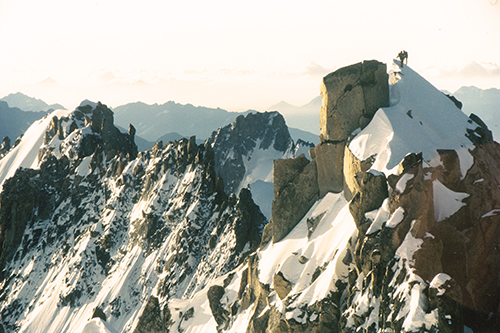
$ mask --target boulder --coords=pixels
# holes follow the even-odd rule
[[[292,289],[292,286],[290,282],[283,276],[282,272],[278,271],[273,277],[273,285],[276,292],[281,300],[285,299]]]
[[[229,312],[224,309],[220,301],[224,295],[225,291],[224,287],[216,285],[214,285],[209,288],[207,295],[207,299],[208,298],[211,311],[214,318],[217,323],[218,328],[224,328],[227,324],[229,320]]]
[[[335,142],[347,140],[352,132],[359,127],[364,128],[377,110],[381,107],[389,106],[389,100],[388,75],[386,71],[386,65],[377,61],[366,61],[342,68],[324,77],[321,83],[320,92],[322,99],[322,104],[320,114],[320,141],[323,142],[331,141]]]

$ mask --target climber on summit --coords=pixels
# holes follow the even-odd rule
[[[397,57],[400,59],[401,63],[401,67],[403,67],[403,62],[404,64],[405,60],[407,65],[408,55],[407,51],[404,50],[400,52],[399,53]]]

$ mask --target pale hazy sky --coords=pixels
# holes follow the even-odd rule
[[[283,100],[295,105],[304,105],[319,94],[319,84],[322,77],[335,69],[366,59],[376,59],[389,63],[402,48],[409,52],[409,65],[438,87],[452,92],[464,85],[500,88],[500,5],[499,0],[443,0],[379,1],[371,0],[289,1],[257,0],[244,2],[232,0],[177,0],[98,0],[0,0],[0,97],[19,91],[52,103],[60,103],[71,109],[84,99],[99,100],[111,107],[140,100],[148,103],[173,101],[233,110],[264,109]]]

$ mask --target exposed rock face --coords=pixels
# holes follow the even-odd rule
[[[224,181],[224,186],[226,193],[234,193],[238,188],[246,172],[244,160],[256,149],[261,149],[265,150],[272,149],[283,153],[292,148],[293,142],[286,125],[283,116],[277,112],[267,112],[263,113],[251,113],[245,116],[242,115],[237,117],[233,124],[225,126],[213,133],[211,137],[207,139],[205,146],[210,146],[213,150],[215,154],[215,166],[217,174],[221,176]]]
[[[376,61],[364,61],[364,62],[342,68],[324,77],[321,84],[321,95],[323,102],[320,113],[320,144],[314,149],[318,168],[318,178],[321,198],[328,192],[341,192],[344,188],[344,151],[347,140],[353,131],[359,128],[363,129],[370,121],[377,110],[381,107],[389,105],[388,75],[386,71],[386,65]],[[356,193],[352,192],[348,197]]]
[[[221,304],[221,300],[224,295],[225,291],[222,286],[212,285],[208,291],[207,295],[211,311],[214,318],[217,323],[217,330],[220,331],[224,330],[229,320],[229,312],[223,308]]]
[[[321,144],[310,150],[310,154],[313,161],[306,166],[306,157],[286,160],[277,160],[274,164],[274,198],[272,209],[272,220],[266,228],[262,241],[263,245],[271,238],[276,242],[283,238],[300,220],[316,200],[316,197],[323,198],[327,192],[341,192],[345,187],[350,189],[346,197],[349,198],[361,189],[359,184],[344,185],[344,156],[346,152],[346,141],[355,129],[365,127],[378,109],[389,104],[388,77],[385,64],[375,61],[365,61],[365,62],[342,68],[324,78],[321,85],[321,94],[323,102],[320,114]],[[367,171],[366,163],[354,163],[348,166],[351,172]],[[346,163],[354,162],[355,158],[351,156]],[[312,171],[312,165],[317,169]]]
[[[277,197],[281,190],[287,186],[295,178],[303,171],[305,166],[309,164],[309,160],[302,154],[296,158],[284,159],[279,159],[274,161],[273,166],[273,178],[274,196]]]
[[[366,61],[342,68],[324,77],[320,87],[320,91],[323,103],[321,108],[320,117],[320,142],[334,142],[345,141],[355,129],[365,127],[378,109],[389,105],[388,75],[386,69],[386,65],[377,61]]]
[[[371,292],[382,295],[385,312],[381,311],[382,328],[389,327],[393,330],[400,330],[403,324],[392,319],[402,299],[391,295],[394,291],[390,284],[402,283],[402,274],[408,274],[410,268],[421,278],[412,288],[417,288],[424,303],[429,305],[423,309],[429,313],[435,311],[438,320],[436,328],[441,332],[461,332],[464,324],[480,332],[496,332],[499,326],[500,287],[498,283],[500,268],[500,255],[496,248],[500,234],[495,207],[500,206],[499,171],[500,144],[492,143],[475,147],[471,152],[475,162],[465,177],[461,177],[459,158],[456,152],[451,150],[439,150],[442,166],[435,168],[424,168],[420,154],[409,154],[400,165],[401,174],[395,181],[389,203],[389,211],[396,216],[402,212],[392,223],[366,235],[367,225],[360,224],[355,257],[358,280],[361,275],[366,282],[371,281]],[[442,186],[463,195],[467,204],[450,216],[443,218],[435,210],[436,200],[444,200],[439,190]],[[412,239],[419,242],[418,249],[414,253],[410,263],[406,268],[395,262],[394,257],[396,249]],[[368,320],[361,316],[357,326]],[[350,207],[357,201],[355,196]],[[364,219],[369,226],[372,221]]]
[[[97,146],[101,145],[104,151],[107,156],[112,156],[118,152],[125,151],[129,158],[134,158],[137,154],[137,147],[134,142],[134,130],[126,134],[120,132],[114,125],[114,119],[113,112],[105,105],[99,102],[94,109],[89,105],[79,107],[78,110],[82,112],[87,117],[91,114],[90,122],[91,128],[93,132],[99,134],[102,139],[102,143],[94,138],[89,136],[87,141],[82,142],[82,150],[78,152],[81,157],[90,155],[89,151],[93,152]]]
[[[276,165],[275,172],[279,174],[281,169],[281,164],[288,164],[293,165],[295,171],[276,176],[280,180],[278,186],[282,187],[274,189],[279,192],[273,201],[272,210],[272,219],[265,227],[262,239],[262,244],[266,243],[271,239],[275,242],[280,240],[289,233],[302,218],[318,198],[318,180],[316,163],[314,160],[306,164],[298,175],[295,175],[298,171],[297,167],[301,166],[305,164],[305,156],[300,156],[297,161],[291,161],[275,160]],[[285,179],[294,175],[296,176],[288,180],[288,184],[284,185]]]
[[[283,276],[282,272],[279,272],[274,275],[273,280],[273,286],[280,299],[285,299],[288,294],[289,294],[292,288],[291,283]]]
[[[357,180],[356,174],[363,173],[369,170],[373,163],[375,157],[371,157],[364,161],[361,161],[354,156],[347,145],[345,146],[343,171],[344,177],[344,195],[348,201],[352,199],[352,198],[360,189],[359,183]]]
[[[134,331],[134,333],[161,333],[165,332],[164,328],[165,324],[162,319],[162,315],[160,307],[158,298],[152,295],[147,302],[142,314]],[[168,322],[168,317],[166,321]]]
[[[388,90],[385,66],[365,62],[342,69],[324,78],[322,86],[323,106],[321,112],[321,144],[310,151],[313,162],[317,164],[318,194],[320,198],[328,192],[344,191],[344,195],[350,202],[349,209],[358,229],[357,241],[352,253],[344,259],[346,263],[353,262],[349,274],[348,294],[344,310],[330,320],[341,332],[353,332],[360,328],[371,330],[461,332],[464,325],[479,331],[493,332],[499,329],[500,294],[499,289],[500,258],[495,239],[499,239],[496,207],[500,207],[499,172],[500,148],[492,139],[491,133],[483,122],[472,114],[470,121],[480,126],[465,133],[476,147],[471,153],[475,164],[463,175],[463,155],[448,149],[438,150],[441,165],[430,168],[425,163],[421,152],[410,152],[399,165],[398,175],[391,175],[388,180],[381,172],[368,171],[374,163],[375,155],[363,161],[358,160],[346,145],[353,130],[365,127],[379,107],[388,106]],[[273,220],[287,209],[277,209],[292,178],[301,176],[302,165],[299,160],[276,163],[277,169]],[[302,309],[301,323],[283,318],[279,312],[271,312],[268,321],[268,330],[280,332],[311,330],[309,322],[309,310]],[[432,325],[410,328],[403,318],[409,315],[405,306],[410,298],[421,305],[418,311],[431,314],[436,320]],[[450,191],[446,196],[458,195],[464,206],[447,216],[434,207],[442,205],[443,195],[441,191]],[[274,273],[273,286],[280,299],[290,299],[291,286],[281,273]],[[370,307],[361,309],[360,300],[370,294],[381,299],[377,316]],[[410,257],[405,257],[401,249],[417,245]],[[320,267],[314,274],[312,281],[316,280],[322,271]],[[404,292],[396,287],[406,283],[408,289]],[[309,228],[314,228],[314,219],[307,220]],[[371,96],[366,104],[363,96]],[[289,199],[288,209],[294,206]],[[294,193],[296,200],[302,196]],[[292,221],[288,215],[285,220]]]
[[[8,153],[8,152],[11,148],[11,141],[9,137],[5,136],[3,139],[1,144],[0,145],[0,159]]]
[[[235,251],[239,253],[243,251],[246,244],[248,244],[251,251],[256,250],[260,243],[262,234],[261,227],[267,223],[267,221],[260,211],[259,207],[253,202],[251,192],[247,189],[242,189],[239,195],[239,199],[236,204],[236,208],[240,216],[235,226],[235,234],[236,240]]]
[[[488,129],[487,125],[476,115],[472,113],[470,116],[471,121],[472,121],[479,125],[481,125],[474,130],[469,130],[468,133],[468,138],[476,145],[480,145],[489,143],[493,141],[493,136],[492,132]]]
[[[95,133],[90,126],[91,105],[54,120],[48,130],[53,137],[42,149],[43,162],[39,170],[19,169],[14,177],[5,181],[0,198],[0,323],[9,333],[32,324],[19,319],[21,315],[37,317],[45,308],[55,312],[65,309],[61,316],[72,316],[75,311],[83,310],[87,319],[91,317],[93,308],[100,307],[112,327],[121,332],[132,314],[142,313],[136,332],[163,332],[160,302],[173,297],[188,297],[203,288],[215,278],[235,268],[258,246],[265,219],[253,201],[250,192],[244,188],[238,196],[225,194],[222,181],[215,172],[214,151],[209,147],[196,145],[194,137],[166,144],[159,142],[153,148],[132,158],[129,142],[130,134],[104,140],[102,131],[115,132],[107,122],[108,112],[98,105],[94,108],[103,112],[92,112],[101,121]],[[118,293],[103,287],[108,278],[121,280]],[[178,329],[188,326],[196,312],[184,311]],[[31,281],[28,288],[18,288],[17,272],[21,268],[25,279]],[[40,285],[48,274],[54,274],[47,287]],[[68,318],[64,322],[71,332],[76,323]],[[165,307],[165,327],[168,332],[169,312]],[[61,143],[56,137],[60,131],[65,136]],[[36,330],[48,331],[48,327],[37,327]],[[73,122],[78,128],[71,130]],[[57,286],[58,292],[50,292]],[[85,152],[82,158],[78,152]]]
[[[95,149],[87,160],[93,172],[84,177],[74,172],[83,163],[76,153],[74,160],[48,156],[40,171],[19,170],[15,181],[5,183],[6,191],[0,202],[0,255],[10,256],[4,274],[12,274],[0,282],[6,291],[0,294],[1,318],[5,331],[16,331],[16,318],[30,314],[32,304],[43,307],[46,301],[36,303],[38,286],[23,285],[22,293],[30,294],[29,301],[14,302],[19,283],[31,269],[37,274],[53,274],[53,265],[67,257],[77,259],[68,271],[82,273],[74,280],[58,280],[63,290],[56,295],[59,307],[72,310],[82,306],[86,297],[103,300],[102,313],[119,324],[131,307],[142,314],[135,330],[184,332],[190,329],[213,331],[216,322],[218,332],[233,331],[253,333],[316,332],[405,332],[409,333],[464,332],[464,325],[476,332],[498,332],[500,325],[500,145],[489,140],[486,126],[471,118],[480,127],[460,134],[469,136],[476,146],[467,144],[465,150],[437,149],[436,160],[428,161],[422,152],[411,151],[385,175],[375,154],[363,161],[357,160],[344,141],[326,141],[310,151],[312,162],[302,157],[274,162],[274,185],[273,218],[265,228],[260,249],[256,250],[259,232],[265,222],[247,190],[228,195],[215,171],[214,150],[211,145],[196,146],[194,138],[164,145],[160,142],[151,150],[130,161],[120,154],[109,160],[103,150]],[[120,268],[124,258],[133,262],[126,298],[109,300],[96,286]],[[350,102],[344,107],[354,109],[365,92],[362,84],[349,86],[345,81],[355,70],[345,68],[341,100],[353,91]],[[55,119],[49,135],[68,134],[68,122]],[[372,110],[381,90],[367,84],[366,95],[374,94],[366,104]],[[96,128],[104,129],[104,112],[96,115]],[[18,235],[7,219],[14,221],[19,228],[32,228]],[[358,121],[360,128],[369,118],[363,112]],[[299,222],[298,228],[280,244],[267,244],[284,239]],[[129,224],[130,207],[139,207]],[[33,248],[46,252],[31,262],[37,252]],[[89,246],[78,254],[75,249],[84,248],[82,238]],[[400,116],[414,118],[404,110]],[[37,213],[28,216],[23,208]],[[345,189],[343,194],[327,193]],[[340,127],[350,125],[351,118]],[[88,114],[88,125],[94,121]],[[147,298],[147,304],[137,305]]]
[[[438,273],[430,283],[429,292],[429,310],[437,309],[438,311],[439,324],[440,332],[450,333],[463,331],[463,317],[461,311],[461,304],[463,304],[463,298],[461,289],[453,279],[449,275],[442,273]]]
[[[381,173],[367,172],[363,173],[358,173],[355,177],[359,185],[360,190],[356,194],[349,204],[350,211],[358,228],[363,235],[366,232],[365,215],[368,212],[379,208],[388,196],[387,184],[385,175]]]
[[[14,258],[16,251],[21,243],[23,243],[23,251],[27,251],[33,246],[32,244],[38,242],[42,232],[42,229],[33,230],[33,242],[22,241],[26,226],[35,219],[40,218],[48,218],[52,211],[55,201],[53,197],[55,193],[68,194],[68,192],[65,188],[66,183],[64,179],[68,174],[69,170],[69,163],[67,159],[63,159],[57,160],[52,158],[42,165],[40,170],[20,169],[17,171],[15,176],[5,181],[0,197],[0,280],[5,279],[4,272],[5,264]],[[47,182],[51,184],[51,187],[46,187]],[[33,214],[34,210],[38,213]]]
[[[258,261],[258,256],[253,255],[248,257],[246,264],[247,268],[243,272],[238,293],[238,301],[230,307],[233,308],[237,311],[246,311],[251,305],[255,304],[255,309],[253,312],[247,332],[265,332],[270,319],[270,315],[273,311],[269,307],[269,296],[270,290],[269,285],[266,285],[260,282],[259,278]]]
[[[344,157],[345,143],[334,143],[324,142],[314,148],[315,160],[317,164],[318,174],[319,197],[322,198],[326,193],[331,192],[337,193],[342,191],[344,186],[343,172],[342,171],[344,164]]]

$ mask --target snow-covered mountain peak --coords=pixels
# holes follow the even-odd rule
[[[65,156],[70,160],[72,169],[79,168],[79,173],[91,171],[87,168],[79,167],[80,163],[90,166],[90,156],[96,153],[103,154],[102,158],[109,161],[116,155],[122,155],[129,158],[134,158],[137,152],[133,136],[134,132],[132,126],[129,134],[122,133],[114,126],[113,113],[104,104],[85,101],[73,111],[63,110],[55,110],[42,119],[33,123],[22,138],[19,144],[10,151],[5,157],[0,160],[0,186],[7,179],[13,176],[16,170],[21,167],[35,169],[39,169],[42,163],[52,156],[59,158]],[[101,158],[96,155],[95,159]]]
[[[322,87],[321,143],[311,151],[312,162],[304,157],[275,161],[272,219],[265,228],[260,249],[246,261],[246,265],[214,281],[211,287],[203,289],[188,302],[171,301],[168,306],[171,322],[165,324],[171,332],[196,332],[200,330],[224,332],[460,332],[467,330],[482,332],[498,327],[499,319],[498,274],[499,264],[495,238],[500,236],[497,205],[500,194],[500,146],[492,141],[486,127],[480,120],[465,116],[454,103],[406,66],[392,68],[390,88],[384,64],[371,61],[353,65],[325,77]],[[493,236],[484,238],[484,224]],[[484,285],[495,292],[486,295]]]
[[[468,150],[474,147],[473,143],[468,137],[479,126],[468,117],[445,95],[406,65],[402,66],[395,60],[390,71],[390,106],[379,109],[368,126],[356,135],[349,145],[351,151],[359,160],[365,160],[374,155],[376,159],[370,168],[384,172],[386,175],[399,173],[398,166],[408,152],[422,152],[425,164],[429,166],[436,166],[439,162],[439,157],[437,149],[454,149],[460,154],[462,166],[464,173],[470,166],[471,158]]]
[[[241,189],[249,187],[252,193],[254,201],[260,206],[263,213],[269,219],[271,215],[271,203],[273,196],[273,160],[293,157],[306,151],[314,145],[302,141],[294,144],[283,117],[279,112],[275,112],[253,113],[238,116],[234,122],[213,132],[210,138],[205,142],[205,146],[210,147],[214,150],[216,172],[223,178],[226,193],[238,193]]]
[[[38,169],[40,166],[40,161],[38,153],[44,143],[45,133],[50,126],[54,116],[59,118],[67,116],[70,112],[66,110],[56,110],[42,119],[34,122],[28,129],[23,136],[19,144],[15,147],[4,157],[0,161],[0,189],[5,180],[13,176],[16,170],[21,167],[26,168]]]

